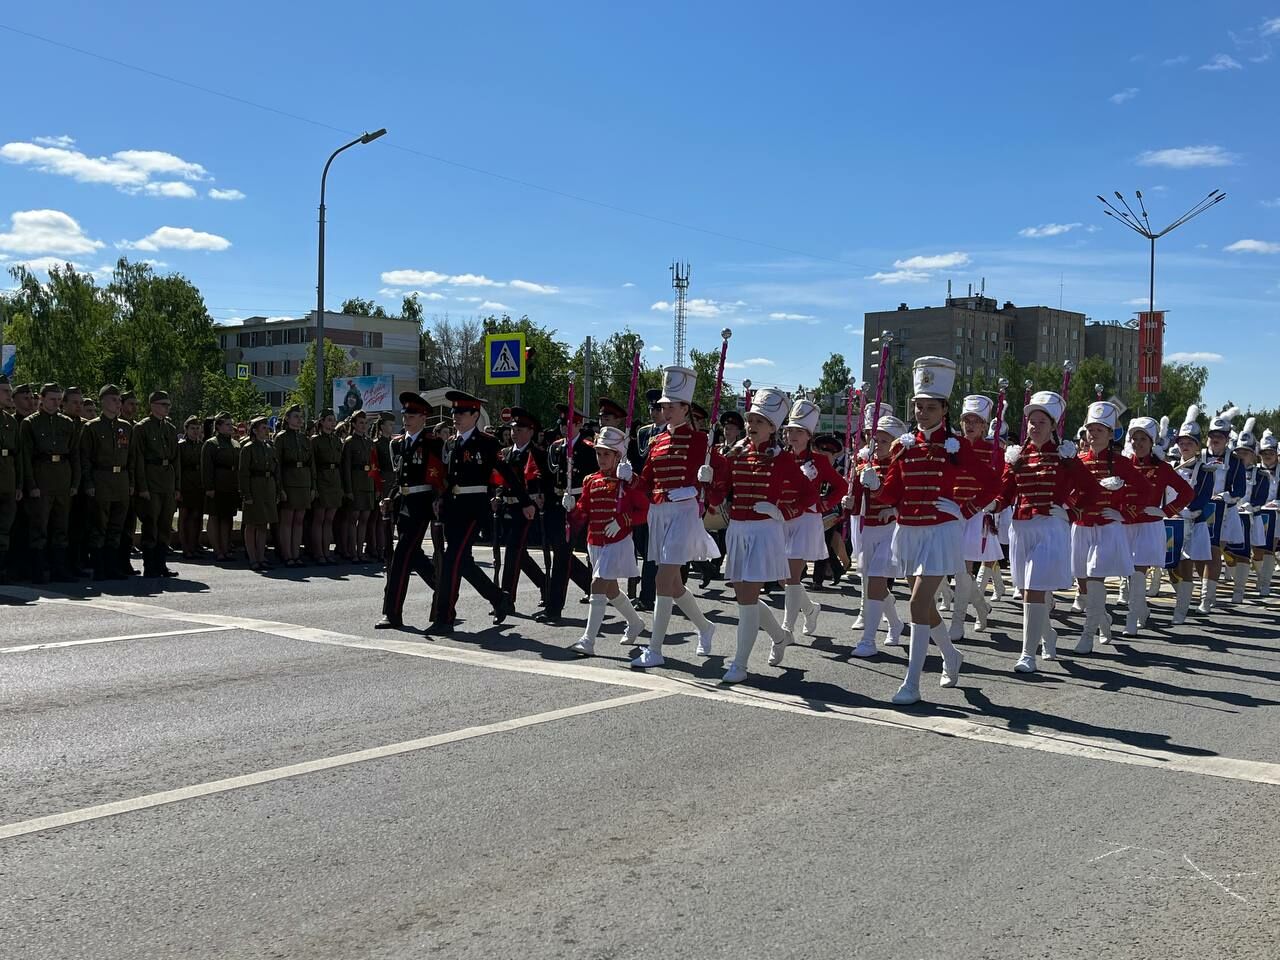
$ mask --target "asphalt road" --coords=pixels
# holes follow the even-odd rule
[[[135,579],[119,590],[0,588],[0,956],[19,958],[677,958],[1263,958],[1276,956],[1280,896],[1280,602],[1261,602],[1080,657],[1067,653],[1032,678],[1014,676],[1018,608],[999,603],[989,633],[971,633],[959,687],[939,690],[936,655],[925,670],[925,703],[902,711],[888,705],[906,664],[900,648],[869,661],[850,659],[852,596],[824,590],[819,637],[789,651],[784,668],[766,667],[767,641],[757,644],[750,681],[731,690],[717,683],[733,644],[733,605],[714,587],[704,600],[722,624],[713,658],[695,658],[687,623],[675,617],[664,669],[630,672],[614,614],[590,661],[567,653],[586,616],[571,587],[570,623],[553,629],[519,615],[495,629],[474,596],[463,599],[461,630],[447,641],[375,630],[382,580],[373,568],[318,568],[266,576],[179,562],[182,578],[160,586]],[[425,627],[429,593],[415,582],[405,618]],[[1063,649],[1080,622],[1059,605]],[[1152,603],[1160,622],[1172,606],[1168,594]],[[534,592],[524,586],[519,607],[532,613]]]

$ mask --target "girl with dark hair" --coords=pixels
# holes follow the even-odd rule
[[[320,564],[329,565],[336,562],[331,553],[335,513],[343,503],[343,489],[340,471],[343,444],[336,434],[336,417],[333,410],[327,409],[322,412],[317,424],[316,434],[310,439],[314,468],[316,495],[313,505],[310,534],[310,547],[313,558]]]

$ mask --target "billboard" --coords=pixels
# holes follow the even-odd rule
[[[1163,353],[1164,311],[1139,312],[1138,363],[1138,387],[1140,392],[1146,394],[1160,393],[1162,388],[1161,380]]]
[[[350,377],[335,378],[333,382],[333,407],[340,421],[358,410],[364,410],[368,412],[390,411],[395,409],[393,396],[394,390],[393,377],[389,375]]]
[[[16,348],[14,345],[4,344],[0,350],[0,374],[7,376],[13,376],[16,360]]]

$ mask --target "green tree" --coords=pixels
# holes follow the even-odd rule
[[[403,319],[415,322],[421,329],[423,318],[423,312],[417,292],[403,297],[400,316]]]
[[[77,385],[88,391],[101,385],[103,348],[113,325],[114,313],[112,302],[89,274],[80,273],[69,264],[49,269],[47,283],[42,283],[24,266],[13,267],[9,271],[18,287],[7,299],[9,318],[5,331],[5,342],[16,347],[15,381],[37,383],[55,381],[64,386]]]
[[[831,395],[841,397],[845,395],[848,385],[852,382],[853,376],[851,371],[842,354],[834,353],[823,363],[820,380],[815,392],[824,404]]]
[[[326,338],[324,342],[325,381],[323,397],[326,406],[331,402],[334,380],[344,377],[354,376],[358,370],[358,364],[346,352]],[[296,386],[287,399],[290,404],[299,404],[313,417],[320,412],[311,409],[314,403],[316,380],[314,350],[308,350],[301,363],[296,379]]]
[[[355,297],[344,300],[341,305],[340,312],[344,314],[369,317],[383,318],[387,316],[384,308],[372,300]]]
[[[490,316],[483,320],[483,333],[524,332],[527,351],[531,353],[526,373],[526,382],[521,388],[521,404],[548,425],[555,417],[555,404],[567,402],[569,369],[575,370],[577,385],[575,403],[581,406],[583,369],[580,356],[576,359],[565,342],[559,339],[555,330],[541,326],[525,315],[516,320],[505,314],[500,317]],[[515,387],[482,387],[495,410],[515,404]],[[483,385],[483,364],[486,360],[480,356],[480,380]],[[592,396],[597,398],[599,394],[593,387]],[[483,354],[482,338],[478,353]]]
[[[716,350],[703,352],[695,348],[689,351],[689,365],[697,374],[694,399],[704,407],[710,415],[712,409],[715,385],[720,361],[720,352]],[[736,403],[737,395],[732,386],[726,379],[722,386],[720,412],[733,409]]]
[[[1203,393],[1208,381],[1208,370],[1206,366],[1184,362],[1162,365],[1161,392],[1152,396],[1151,416],[1158,420],[1164,416],[1168,416],[1174,429],[1180,426],[1189,406],[1193,404],[1203,405]],[[1146,411],[1135,410],[1134,415],[1141,415]],[[1138,407],[1142,406],[1138,401],[1132,405]]]
[[[203,409],[206,415],[213,415],[220,412],[229,412],[236,422],[246,422],[256,416],[271,414],[271,409],[264,396],[251,381],[232,378],[222,371],[205,371],[203,378]]]
[[[661,371],[648,365],[643,354],[643,343],[640,336],[627,328],[620,332],[616,332],[603,340],[593,340],[591,396],[593,403],[603,397],[609,397],[625,407],[628,400],[634,356],[637,349],[641,350],[640,365],[634,414],[636,422],[642,422],[648,417],[643,394],[646,390],[661,387]],[[572,362],[576,370],[585,371],[585,343],[577,349]],[[595,411],[588,411],[589,416]]]

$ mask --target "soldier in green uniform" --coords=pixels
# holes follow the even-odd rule
[[[368,417],[363,411],[358,411],[350,417],[352,434],[344,440],[341,465],[344,501],[347,505],[348,520],[342,539],[347,560],[358,563],[367,532],[369,518],[377,503],[377,495],[372,473],[373,451],[374,444],[368,437]]]
[[[147,577],[174,577],[178,574],[167,567],[166,558],[170,543],[175,505],[180,495],[180,470],[178,462],[178,433],[167,417],[171,403],[165,391],[155,391],[149,395],[150,416],[135,426],[133,437],[134,472],[141,529],[141,545],[144,567],[143,575]]]
[[[209,507],[209,534],[215,554],[214,562],[226,562],[232,559],[232,530],[235,514],[240,508],[239,465],[239,445],[233,437],[234,424],[230,412],[219,412],[214,419],[214,433],[202,446],[201,474],[202,483]]]
[[[190,415],[184,423],[184,434],[178,445],[178,455],[180,486],[178,533],[184,559],[197,559],[202,554],[201,537],[204,519],[205,489],[201,472],[204,437],[202,420],[198,417]]]
[[[336,434],[336,417],[333,410],[325,409],[321,413],[316,434],[310,438],[316,495],[313,503],[310,539],[310,550],[316,562],[327,565],[335,563],[329,547],[334,541],[333,529],[335,513],[343,504],[343,485],[340,471],[342,455],[342,441]]]
[[[131,566],[131,558],[135,542],[135,535],[138,524],[139,502],[137,484],[135,475],[134,495],[130,499],[126,509],[120,544],[120,554],[118,566],[126,576],[136,575],[137,571]],[[119,419],[136,428],[138,422],[137,411],[138,403],[133,391],[126,390],[121,392],[121,409]]]
[[[243,504],[242,522],[247,556],[253,571],[264,571],[269,569],[265,556],[269,525],[277,522],[279,497],[277,482],[279,469],[275,453],[268,441],[269,426],[267,417],[257,417],[250,422],[248,435],[238,449],[238,482]]]
[[[59,412],[63,389],[55,382],[42,385],[38,410],[21,422],[20,431],[28,521],[32,576],[35,583],[48,583],[51,571],[56,580],[69,582],[76,579],[67,562],[68,528],[72,493],[79,487],[79,460],[75,440],[75,430],[71,420]]]
[[[395,416],[386,410],[378,415],[376,431],[373,437],[374,447],[374,460],[379,476],[375,483],[375,501],[380,502],[385,496],[384,492],[393,482],[393,470],[391,458],[391,441],[395,428]],[[371,531],[369,538],[369,555],[378,562],[384,562],[388,558],[393,529],[393,520],[374,513],[370,521]]]
[[[80,488],[72,492],[68,534],[67,565],[69,570],[78,575],[82,574],[87,564],[88,529],[92,521],[93,512],[84,493],[84,474],[82,469]],[[82,430],[87,421],[83,416],[83,390],[77,386],[69,386],[64,392],[60,411],[71,420],[75,430],[74,439],[75,446],[78,451]]]
[[[7,583],[8,558],[10,547],[10,534],[23,492],[22,459],[20,455],[19,422],[13,414],[14,409],[12,388],[7,377],[0,376],[0,583]]]
[[[26,508],[18,507],[10,528],[9,541],[9,578],[16,580],[30,580],[29,555],[29,523]],[[32,384],[23,383],[13,387],[13,400],[10,412],[19,426],[26,417],[35,412],[36,402]],[[25,476],[22,483],[18,485],[18,495],[16,499],[20,502],[25,488]],[[16,466],[21,467],[22,463],[20,439]]]
[[[120,543],[127,511],[134,492],[132,444],[133,426],[119,416],[121,404],[119,387],[107,384],[99,391],[102,412],[99,417],[86,423],[80,434],[79,446],[82,486],[89,500],[91,521],[89,526],[88,540],[94,580],[127,579],[128,574],[122,569]]]
[[[287,567],[301,567],[303,563],[299,556],[305,515],[315,497],[315,478],[310,441],[302,429],[304,420],[302,408],[295,404],[285,411],[283,427],[275,438],[274,447],[279,469],[279,500],[278,545],[283,564]]]

